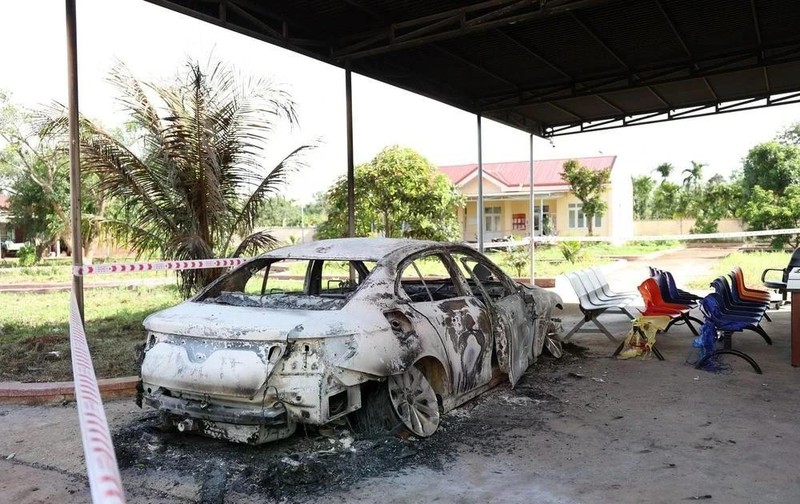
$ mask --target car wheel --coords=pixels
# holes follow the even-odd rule
[[[440,421],[439,410],[436,395],[430,383],[418,367],[412,366],[402,374],[390,376],[388,380],[389,398],[395,412],[406,427],[414,434],[420,437],[427,437],[433,434],[438,428]]]

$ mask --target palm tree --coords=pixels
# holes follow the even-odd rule
[[[273,247],[278,242],[267,232],[253,232],[256,217],[285,181],[288,172],[302,165],[300,154],[311,146],[303,145],[292,150],[276,166],[264,167],[264,156],[270,134],[279,120],[286,120],[293,126],[297,121],[293,102],[287,94],[263,79],[238,82],[232,69],[219,63],[203,68],[197,62],[189,61],[184,74],[172,84],[163,86],[138,80],[121,64],[112,71],[110,80],[121,93],[120,102],[140,133],[136,146],[124,144],[95,124],[85,119],[81,150],[83,168],[99,177],[98,189],[115,198],[119,205],[116,218],[107,219],[106,225],[135,249],[138,255],[157,254],[166,259],[185,260],[242,255]],[[180,290],[187,296],[220,275],[219,270],[186,270],[179,274]],[[237,247],[232,244],[241,237]]]
[[[668,179],[672,172],[674,168],[671,163],[662,163],[653,170],[658,172],[664,180]]]
[[[706,164],[694,161],[691,161],[692,167],[683,170],[682,173],[686,175],[683,180],[683,184],[685,188],[690,189],[699,185],[699,183],[702,179],[702,172]]]

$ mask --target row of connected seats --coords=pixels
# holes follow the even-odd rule
[[[698,333],[691,321],[702,324],[701,320],[691,315],[691,311],[698,306],[700,297],[678,288],[673,277],[670,272],[651,267],[650,272],[651,276],[643,281],[638,288],[644,302],[645,309],[641,312],[642,316],[665,316],[670,317],[670,321],[666,327],[665,332],[674,325],[684,323],[696,337]]]
[[[698,369],[704,368],[711,360],[720,355],[726,354],[738,356],[747,361],[758,374],[763,373],[757,363],[748,355],[733,348],[732,341],[732,333],[749,330],[759,334],[768,345],[772,345],[772,340],[761,325],[763,320],[771,320],[767,312],[771,305],[771,296],[769,292],[746,287],[742,270],[736,266],[727,276],[721,276],[710,282],[714,291],[703,298],[701,302],[701,309],[709,326],[713,327],[714,342],[701,342],[701,348],[706,347],[695,365]],[[722,348],[718,348],[718,342],[722,342]]]
[[[567,273],[566,277],[569,281],[579,301],[579,308],[584,316],[573,327],[561,340],[566,341],[578,332],[601,332],[613,342],[618,341],[611,333],[598,319],[599,314],[610,312],[618,312],[632,319],[636,318],[628,308],[636,301],[638,297],[635,292],[616,292],[612,290],[601,269],[597,268],[588,268],[588,269]],[[592,322],[597,328],[582,328],[588,322]]]

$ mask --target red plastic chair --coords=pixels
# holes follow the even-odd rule
[[[702,321],[690,315],[691,307],[685,305],[665,302],[662,296],[658,285],[654,279],[648,278],[637,287],[645,303],[645,310],[640,310],[643,316],[668,316],[672,319],[667,326],[665,332],[673,325],[684,322],[688,326],[695,336],[700,335],[691,323],[692,320],[702,325]]]

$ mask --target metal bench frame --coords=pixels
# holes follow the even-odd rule
[[[593,275],[587,271],[570,272],[565,274],[579,300],[579,307],[584,317],[576,323],[574,327],[562,337],[562,341],[567,341],[578,332],[602,332],[611,342],[618,343],[618,341],[613,335],[598,319],[599,315],[610,312],[618,312],[627,316],[631,320],[637,318],[630,312],[626,308],[636,300],[636,296],[628,295],[621,293],[615,293],[609,288],[603,289],[604,285],[598,281],[597,275]],[[582,328],[588,322],[592,322],[598,329]]]

